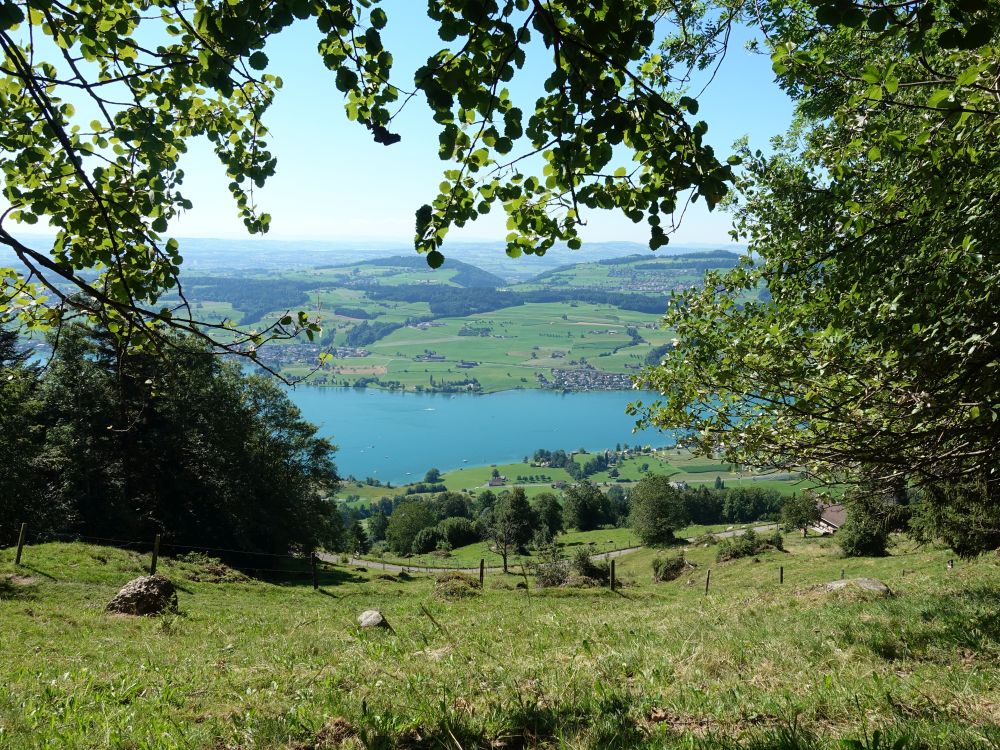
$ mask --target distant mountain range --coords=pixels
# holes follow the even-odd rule
[[[185,271],[199,273],[271,271],[313,267],[324,265],[348,265],[362,261],[388,258],[395,256],[413,257],[415,264],[423,263],[422,257],[417,255],[409,245],[399,242],[293,241],[262,239],[236,239],[184,238],[180,241]],[[499,277],[506,283],[529,280],[541,273],[577,263],[640,255],[651,259],[660,256],[671,256],[720,248],[742,254],[744,248],[739,245],[679,245],[662,248],[654,253],[642,244],[630,242],[605,242],[585,243],[582,249],[574,251],[564,247],[556,247],[543,256],[524,256],[514,260],[505,255],[503,243],[457,241],[445,244],[446,268],[462,261]],[[52,240],[40,234],[28,238],[31,246],[43,250]],[[11,251],[0,247],[0,264],[16,263]]]
[[[402,243],[372,243],[354,242],[217,240],[192,238],[180,241],[187,268],[205,271],[252,269],[300,268],[331,264],[346,265],[362,261],[397,256],[411,256],[418,261],[423,262],[410,246]],[[742,254],[744,247],[737,245],[701,246],[671,246],[652,252],[645,245],[631,242],[587,243],[577,252],[564,247],[556,247],[543,256],[524,256],[514,260],[506,256],[503,243],[481,243],[456,242],[446,244],[443,250],[446,257],[445,268],[458,261],[470,264],[496,275],[508,282],[525,281],[541,273],[571,264],[637,255],[651,258],[722,249]]]

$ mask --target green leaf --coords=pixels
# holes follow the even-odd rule
[[[336,72],[336,84],[337,89],[345,93],[354,88],[358,82],[358,76],[352,69],[345,67],[339,67]]]
[[[696,115],[699,110],[699,104],[696,99],[686,96],[682,96],[679,101],[679,106],[687,110],[689,114]]]
[[[426,261],[429,267],[433,269],[437,269],[444,263],[445,257],[438,250],[432,250],[426,257]]]
[[[383,29],[387,23],[387,15],[383,9],[375,7],[370,14],[370,22],[373,27],[377,29]]]
[[[869,15],[867,20],[867,24],[870,29],[877,33],[881,32],[887,27],[890,17],[890,12],[885,8],[878,8]]]
[[[249,66],[256,70],[261,70],[265,69],[268,63],[268,57],[263,51],[256,51],[248,59]]]
[[[934,108],[938,108],[952,96],[953,92],[947,89],[939,89],[930,96],[927,101],[927,106]]]
[[[816,19],[821,24],[831,26],[835,26],[839,24],[841,19],[841,10],[835,5],[822,5],[816,9]]]
[[[960,28],[950,28],[941,33],[938,39],[938,46],[942,49],[957,49],[961,44],[964,36]]]
[[[24,21],[25,17],[19,6],[12,2],[0,2],[0,31],[4,31],[17,25]]]
[[[966,50],[975,50],[987,44],[993,36],[995,29],[991,24],[985,21],[981,21],[976,23],[968,29],[957,46],[961,49]]]

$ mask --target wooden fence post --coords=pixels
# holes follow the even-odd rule
[[[479,577],[480,587],[482,588],[484,585],[485,563],[485,559],[481,558],[479,566]]]
[[[25,541],[27,523],[22,523],[20,528],[15,559],[15,566],[20,566],[21,562],[23,548]]]
[[[315,551],[313,551],[310,558],[311,566],[312,581],[314,590],[318,590],[319,586],[317,564],[317,555]]]
[[[610,588],[613,593],[615,591],[616,581],[616,563],[614,559],[611,559],[610,564]]]
[[[711,572],[710,568],[707,572],[704,592],[706,596],[709,591]]]
[[[156,574],[161,535],[158,532],[155,536],[151,560],[149,576],[152,576]]]
[[[779,583],[783,585],[784,575],[784,571],[783,566],[779,566]]]

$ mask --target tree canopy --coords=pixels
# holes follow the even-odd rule
[[[660,475],[645,475],[632,489],[630,495],[631,510],[630,525],[644,545],[664,545],[674,542],[674,531],[686,525],[689,519],[682,494],[671,483],[669,477]]]
[[[635,221],[649,220],[651,247],[666,243],[669,218],[687,191],[715,206],[734,175],[703,141],[707,125],[689,118],[698,111],[695,99],[670,95],[660,82],[666,74],[660,56],[650,55],[661,10],[648,0],[443,0],[427,5],[441,41],[408,81],[399,78],[381,33],[392,21],[392,3],[366,0],[253,0],[249,2],[150,0],[2,0],[0,7],[0,149],[4,154],[3,195],[10,204],[0,223],[0,242],[15,252],[19,265],[1,272],[0,315],[17,315],[27,326],[50,327],[70,308],[103,318],[111,331],[126,331],[133,346],[160,335],[156,322],[210,338],[233,351],[250,354],[269,336],[314,335],[318,326],[303,313],[231,338],[222,325],[199,322],[185,300],[178,273],[183,259],[177,241],[167,236],[171,219],[190,207],[179,162],[192,138],[207,137],[228,177],[235,208],[250,233],[266,233],[271,219],[253,195],[276,170],[277,156],[268,140],[267,111],[282,85],[264,50],[267,40],[295,23],[314,23],[323,35],[317,50],[344,102],[346,118],[369,130],[375,143],[390,146],[405,135],[394,131],[398,112],[415,97],[424,99],[439,130],[439,155],[446,165],[439,193],[416,211],[415,247],[434,268],[444,261],[441,247],[449,231],[497,208],[508,216],[507,253],[543,253],[559,240],[578,248],[578,231],[589,209],[617,209]],[[547,71],[535,102],[514,101],[508,83],[539,68]],[[57,233],[51,248],[36,250],[18,236],[18,227],[47,221]],[[159,301],[168,292],[180,293],[181,303],[163,306]]]
[[[244,375],[236,364],[221,361],[196,340],[174,337],[164,357],[125,349],[109,332],[77,325],[63,327],[61,344],[46,370],[32,368],[10,350],[8,334],[0,332],[0,395],[4,398],[0,424],[7,431],[0,464],[0,537],[11,539],[19,522],[29,522],[33,534],[64,533],[129,540],[150,540],[158,532],[172,545],[274,553],[325,546],[336,550],[342,542],[343,524],[332,498],[339,484],[333,460],[334,447],[316,434],[282,390],[267,378]]]
[[[720,39],[730,24],[744,22],[763,28],[777,80],[796,103],[796,122],[770,155],[743,149],[743,166],[732,200],[736,218],[734,237],[747,241],[749,252],[738,270],[708,274],[704,288],[674,298],[665,321],[680,341],[640,382],[662,395],[636,412],[656,426],[691,429],[689,444],[735,463],[800,470],[826,481],[868,482],[890,488],[911,483],[930,485],[983,476],[995,490],[1000,444],[998,381],[1000,322],[994,298],[1000,272],[997,231],[1000,226],[1000,119],[996,5],[983,2],[850,3],[823,2],[762,6],[709,4],[690,40],[667,40],[672,49],[700,56],[702,65],[717,62],[723,49],[707,42]]]

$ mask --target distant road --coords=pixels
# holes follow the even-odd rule
[[[748,529],[743,528],[739,529],[734,529],[730,531],[718,532],[712,535],[718,539],[729,538],[741,535],[745,533]],[[751,527],[756,532],[760,532],[777,530],[780,526],[776,523],[772,523]]]
[[[353,557],[349,557],[346,564],[355,567],[369,568],[391,572],[442,573],[447,572],[478,573],[479,566],[465,568],[447,567],[428,567],[416,565],[405,565],[376,561]],[[590,560],[611,560],[644,548],[640,545],[591,555]],[[729,538],[744,534],[748,529],[740,528],[713,534],[717,538]],[[317,555],[321,560],[332,563],[340,563],[340,556],[321,552]],[[778,528],[777,522],[753,527],[754,532],[761,532],[774,530]],[[503,572],[502,566],[486,566],[485,572],[492,573]]]

